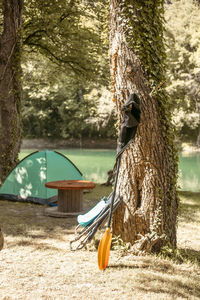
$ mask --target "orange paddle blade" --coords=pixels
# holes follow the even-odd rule
[[[105,270],[108,265],[109,259],[110,249],[111,245],[112,235],[110,229],[111,228],[107,228],[101,241],[98,248],[98,265],[100,270]]]

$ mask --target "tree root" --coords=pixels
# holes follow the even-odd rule
[[[150,233],[152,234],[146,234],[145,236],[141,236],[141,238],[135,242],[136,243],[132,246],[130,251],[135,255],[143,255],[154,252],[159,252],[159,251],[164,244],[166,243],[166,239],[165,235],[162,235],[160,236],[155,233]]]

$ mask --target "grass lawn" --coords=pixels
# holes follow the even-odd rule
[[[182,192],[178,231],[178,245],[179,261],[172,260],[152,255],[137,257],[130,254],[122,255],[122,251],[111,251],[109,267],[103,272],[98,270],[97,261],[97,251],[93,247],[75,252],[69,252],[69,239],[73,238],[73,233],[76,222],[76,218],[56,218],[44,216],[44,207],[39,205],[27,204],[16,202],[0,201],[0,225],[4,233],[5,241],[4,249],[0,253],[0,299],[31,299],[35,300],[42,299],[122,299],[168,299],[200,299],[200,193]],[[85,208],[93,206],[101,196],[109,194],[110,188],[98,186],[93,191],[84,195],[85,203]]]

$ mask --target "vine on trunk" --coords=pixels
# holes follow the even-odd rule
[[[117,4],[119,8],[117,21],[118,23],[118,27],[125,34],[127,46],[137,57],[140,63],[145,79],[145,84],[150,88],[151,92],[149,96],[157,103],[162,136],[164,143],[164,148],[168,162],[168,167],[167,172],[168,176],[167,185],[167,193],[164,193],[161,187],[157,192],[159,198],[158,213],[156,216],[158,224],[154,223],[155,227],[160,224],[159,213],[165,209],[166,224],[171,216],[170,210],[174,209],[174,213],[176,216],[176,208],[173,204],[172,198],[178,200],[177,189],[178,167],[178,152],[175,145],[175,129],[171,122],[170,99],[163,87],[163,85],[166,81],[165,72],[166,67],[165,62],[166,57],[163,33],[164,31],[164,0],[117,0]],[[166,225],[166,238],[171,236],[170,228]],[[164,207],[163,202],[163,197],[165,197],[167,206]],[[143,244],[148,242],[145,239]],[[112,82],[116,82],[114,78]]]

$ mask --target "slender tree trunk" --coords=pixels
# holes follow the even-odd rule
[[[200,124],[199,127],[198,134],[196,142],[196,147],[200,147]],[[200,112],[199,114],[199,125],[200,123]]]
[[[198,133],[196,143],[196,147],[200,147],[200,104],[198,100],[200,98],[197,98],[196,103],[196,110],[199,115],[199,120]]]
[[[131,242],[135,253],[159,251],[164,244],[169,242],[176,247],[176,233],[177,201],[176,183],[177,173],[177,153],[174,146],[174,134],[170,122],[170,116],[168,108],[168,98],[163,88],[163,84],[165,80],[164,64],[163,29],[162,25],[163,1],[153,0],[145,4],[146,1],[134,0],[110,0],[110,42],[111,68],[113,92],[119,117],[119,129],[122,118],[121,109],[129,94],[136,93],[141,100],[141,120],[135,137],[132,143],[122,155],[118,187],[118,193],[123,199],[122,204],[115,214],[113,222],[113,233],[121,236],[124,241]]]
[[[23,0],[3,0],[4,14],[4,26],[2,35],[0,37],[0,181],[3,181],[10,170],[15,166],[20,148],[21,142],[21,123],[20,119],[21,99],[21,69],[20,60],[21,38],[21,24],[22,4]]]
[[[197,137],[196,146],[199,147],[200,147],[200,129]]]

